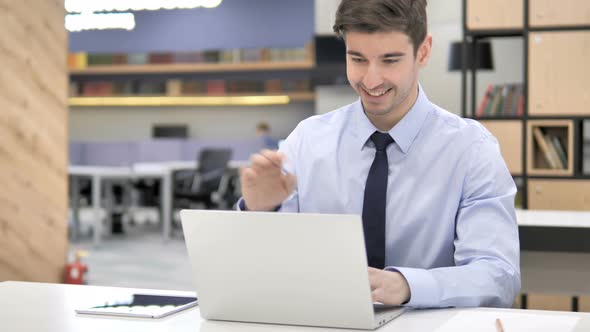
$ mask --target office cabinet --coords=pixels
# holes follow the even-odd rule
[[[529,38],[529,68],[528,73],[529,91],[528,95],[529,107],[529,115],[536,116],[547,116],[590,115],[590,31],[554,31],[552,32],[531,32]]]
[[[572,311],[572,305],[571,296],[554,294],[540,294],[528,293],[527,296],[527,309],[542,310],[568,311]]]
[[[573,164],[573,121],[569,120],[529,120],[527,123],[527,173],[531,175],[572,176],[574,171]]]
[[[573,210],[586,211],[590,210],[590,180],[575,180],[535,179],[528,180],[528,204],[529,209],[547,210]]]
[[[522,124],[519,120],[509,121],[498,121],[489,120],[480,122],[496,137],[500,146],[501,152],[509,170],[512,175],[518,175],[522,174]]]
[[[590,1],[586,0],[562,0],[558,1],[554,0],[529,0],[529,23],[531,27],[569,26],[576,25],[590,25]]]
[[[486,0],[467,0],[466,4],[467,20],[467,25],[468,29],[478,30],[509,29],[514,29],[523,28],[523,0],[496,0],[492,1]]]

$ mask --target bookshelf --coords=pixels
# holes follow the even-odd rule
[[[564,0],[557,2],[550,0],[463,0],[463,44],[466,51],[475,50],[475,43],[484,39],[514,37],[523,38],[523,82],[477,87],[477,69],[464,67],[462,71],[462,116],[476,118],[494,134],[499,141],[503,156],[512,175],[522,184],[519,189],[523,208],[558,210],[566,206],[580,210],[590,210],[590,197],[580,200],[576,195],[586,195],[579,192],[580,184],[589,185],[590,175],[583,173],[583,120],[590,120],[590,91],[590,66],[585,65],[590,55],[590,3],[586,0]],[[553,188],[550,183],[555,183],[560,194],[559,199],[545,193],[542,200],[537,191],[539,185],[544,188]],[[480,88],[485,92],[483,99],[478,101],[475,97]],[[567,205],[562,202],[569,199],[578,202]],[[467,82],[467,72],[471,73],[470,82]],[[472,103],[467,105],[468,92]],[[510,92],[517,87],[520,91]]]
[[[312,102],[316,99],[312,87],[312,72],[315,67],[313,44],[305,47],[285,49],[270,48],[248,49],[214,50],[174,53],[110,54],[71,53],[68,57],[70,80],[69,106],[77,107],[95,106],[112,107],[148,106],[152,107],[167,106],[257,106]]]

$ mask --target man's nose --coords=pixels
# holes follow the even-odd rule
[[[378,87],[383,84],[383,79],[379,69],[378,66],[372,64],[367,67],[367,70],[364,76],[362,81],[363,85],[366,89],[370,90],[374,89]]]

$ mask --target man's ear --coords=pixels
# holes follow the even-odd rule
[[[431,54],[432,46],[432,35],[428,34],[420,46],[416,55],[417,57],[417,61],[419,66],[422,67],[426,66],[429,60]]]

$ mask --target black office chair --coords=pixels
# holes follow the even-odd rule
[[[224,191],[227,190],[228,164],[231,159],[232,153],[232,149],[215,149],[209,148],[201,150],[198,157],[198,166],[196,170],[179,170],[174,172],[173,177],[174,208],[198,208],[203,206],[207,209],[220,208],[226,208],[218,197],[224,197]]]

